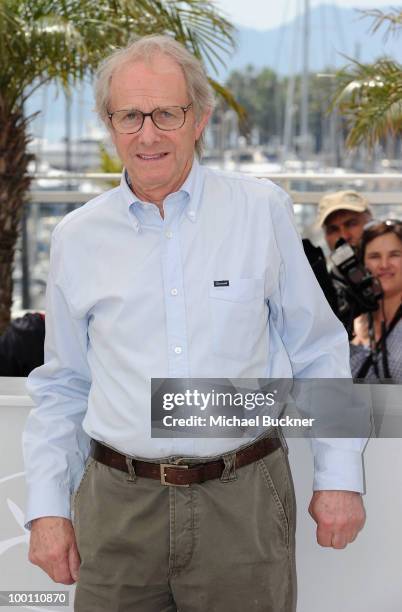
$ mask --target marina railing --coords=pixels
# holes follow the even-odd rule
[[[120,182],[120,174],[90,173],[61,173],[59,174],[35,174],[29,199],[27,203],[21,237],[17,248],[14,272],[14,310],[44,308],[44,298],[48,269],[50,237],[54,227],[65,214]],[[324,193],[344,189],[353,189],[365,195],[372,205],[374,215],[380,218],[390,216],[402,219],[402,174],[393,173],[375,174],[339,173],[335,172],[330,173],[254,174],[257,178],[268,178],[282,187],[289,193],[293,201],[297,225],[303,237],[308,237],[314,243],[325,247],[321,230],[315,226],[316,207]]]

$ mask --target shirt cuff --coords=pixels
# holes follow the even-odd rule
[[[336,490],[353,491],[361,493],[365,493],[362,452],[358,450],[348,449],[338,449],[329,447],[323,442],[314,439],[313,449],[314,453],[314,473],[313,490]]]
[[[54,517],[62,517],[71,520],[71,507],[70,500],[71,494],[69,486],[61,486],[49,484],[29,484],[27,492],[27,503],[25,515],[25,528],[31,530],[31,521],[37,518],[53,516]]]

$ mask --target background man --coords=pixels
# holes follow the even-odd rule
[[[356,251],[365,226],[372,216],[368,201],[365,197],[354,191],[349,190],[326,194],[319,202],[316,225],[323,229],[327,244],[332,254],[335,250],[338,241],[342,239]],[[307,240],[303,240],[306,254],[319,282],[332,309],[344,325],[351,338],[353,334],[353,320],[364,310],[354,294],[355,289],[350,287],[348,280],[342,276],[339,269],[335,270],[332,263],[326,268],[324,255],[321,247],[315,247]]]
[[[327,194],[320,200],[318,209],[317,224],[323,229],[328,247],[332,252],[335,248],[336,243],[341,237],[353,247],[357,247],[362,236],[364,225],[371,219],[372,215],[368,200],[363,196],[355,191],[348,190]]]
[[[44,569],[55,581],[70,584],[78,579],[75,607],[79,612],[125,610],[144,612],[266,611],[290,612],[295,609],[294,536],[296,504],[285,449],[271,430],[257,440],[166,438],[150,438],[150,377],[200,378],[349,377],[347,336],[329,309],[304,256],[287,194],[268,181],[214,172],[200,166],[194,154],[202,149],[202,134],[215,102],[201,64],[180,45],[166,37],[147,37],[112,55],[99,70],[96,94],[98,112],[107,125],[125,168],[120,185],[67,216],[58,226],[53,236],[47,298],[46,363],[29,377],[29,389],[37,404],[27,423],[24,440],[28,485],[27,522],[31,524],[30,560]],[[341,548],[354,539],[363,524],[361,440],[314,440],[315,478],[310,511],[316,522],[319,544]],[[74,529],[71,522],[70,495],[74,489]]]

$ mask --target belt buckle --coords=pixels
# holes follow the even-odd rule
[[[187,469],[190,467],[187,465],[163,463],[161,464],[160,465],[160,481],[162,485],[167,486],[188,487],[191,485],[187,484],[178,484],[167,482],[166,479],[165,469],[167,468],[182,469]]]

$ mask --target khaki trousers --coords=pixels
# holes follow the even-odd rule
[[[81,560],[80,574],[75,597],[75,612],[294,612],[296,607],[295,540],[295,504],[294,491],[286,451],[280,448],[264,458],[234,471],[232,454],[225,457],[226,468],[222,478],[187,487],[165,486],[152,479],[138,478],[133,482],[127,474],[90,459],[74,500],[74,524]]]

